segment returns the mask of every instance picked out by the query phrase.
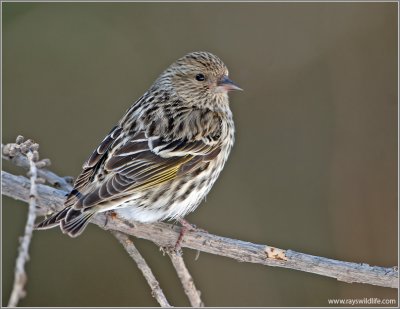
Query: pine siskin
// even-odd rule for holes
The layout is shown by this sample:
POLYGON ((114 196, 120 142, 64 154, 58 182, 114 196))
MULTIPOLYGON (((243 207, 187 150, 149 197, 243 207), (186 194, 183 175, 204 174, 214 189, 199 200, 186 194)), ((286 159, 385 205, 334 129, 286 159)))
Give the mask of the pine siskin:
POLYGON ((179 59, 163 72, 147 92, 133 104, 83 165, 83 171, 77 179, 65 202, 65 208, 37 225, 36 229, 45 229, 60 225, 62 231, 72 237, 79 236, 95 213, 112 210, 125 219, 149 223, 166 219, 181 219, 196 208, 207 194, 218 177, 228 157, 234 142, 234 125, 231 111, 229 107, 228 90, 242 90, 228 78, 228 69, 218 57, 208 52, 193 52, 179 59))

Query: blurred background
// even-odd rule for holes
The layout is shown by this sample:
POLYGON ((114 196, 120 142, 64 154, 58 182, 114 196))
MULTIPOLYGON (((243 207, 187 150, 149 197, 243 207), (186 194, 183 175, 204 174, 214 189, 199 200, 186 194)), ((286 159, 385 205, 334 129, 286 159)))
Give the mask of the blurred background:
MULTIPOLYGON (((40 143, 41 156, 51 158, 53 171, 61 175, 78 176, 83 162, 128 108, 169 64, 190 51, 205 50, 217 54, 230 68, 230 77, 246 91, 230 95, 237 130, 235 147, 221 176, 203 204, 186 219, 215 234, 341 260, 393 267, 398 261, 397 200, 397 3, 2 3, 3 43, 3 143, 12 142, 19 133, 40 143)), ((81 237, 72 240, 56 229, 34 233, 28 266, 27 294, 20 306, 157 306, 142 275, 118 242, 108 233, 91 224, 81 237)), ((203 253, 195 260, 196 252, 184 248, 184 257, 206 304, 210 306, 327 306, 330 298, 397 298, 397 290, 366 285, 342 283, 330 278, 290 270, 243 263, 203 253)), ((26 205, 3 197, 2 216, 3 245, 2 306, 6 306, 10 294, 19 236, 23 233, 27 211, 26 205)), ((156 246, 146 240, 134 240, 149 263, 171 303, 176 306, 189 305, 168 257, 163 255, 156 246)), ((5 162, 2 168, 15 173, 25 173, 5 162)))

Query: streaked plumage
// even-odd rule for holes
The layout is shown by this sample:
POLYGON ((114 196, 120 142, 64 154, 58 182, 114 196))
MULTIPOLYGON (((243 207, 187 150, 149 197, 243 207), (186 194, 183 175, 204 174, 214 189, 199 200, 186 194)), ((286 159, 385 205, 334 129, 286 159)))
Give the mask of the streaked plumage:
POLYGON ((218 177, 228 157, 234 142, 234 125, 229 105, 228 90, 240 89, 228 79, 228 70, 219 58, 209 52, 193 52, 179 59, 163 72, 147 92, 132 105, 118 123, 104 139, 84 164, 82 172, 75 182, 73 190, 69 193, 63 210, 38 224, 37 229, 50 228, 59 225, 64 233, 74 237, 81 233, 95 213, 109 210, 113 210, 126 219, 142 222, 153 222, 166 219, 180 219, 195 209, 207 194, 218 177))

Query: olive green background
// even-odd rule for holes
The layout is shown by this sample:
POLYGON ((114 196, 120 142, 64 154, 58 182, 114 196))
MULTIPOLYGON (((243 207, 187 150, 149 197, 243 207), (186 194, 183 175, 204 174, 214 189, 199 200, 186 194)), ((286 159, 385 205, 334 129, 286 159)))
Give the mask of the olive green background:
MULTIPOLYGON (((3 3, 3 143, 11 142, 19 134, 35 139, 41 146, 41 156, 51 158, 53 170, 61 175, 77 176, 84 161, 133 101, 141 95, 170 63, 190 51, 206 50, 217 54, 229 66, 231 78, 246 91, 231 93, 231 103, 237 130, 235 147, 222 174, 204 203, 186 219, 215 234, 337 259, 386 266, 398 265, 397 203, 397 3, 3 3)), ((109 233, 91 225, 81 237, 71 240, 57 229, 34 232, 28 271, 27 296, 21 302, 21 306, 158 306, 140 272, 120 245, 109 233)), ((210 306, 327 306, 330 298, 397 298, 397 290, 366 285, 341 283, 333 279, 296 271, 243 263, 204 253, 195 261, 196 252, 184 248, 184 257, 206 304, 210 306)), ((3 252, 2 269, 2 304, 6 306, 10 293, 18 241, 26 221, 26 205, 4 197, 2 209, 3 252)), ((168 258, 153 243, 137 239, 136 243, 152 268, 169 300, 175 306, 189 305, 168 258)), ((25 173, 4 163, 5 170, 25 173)))

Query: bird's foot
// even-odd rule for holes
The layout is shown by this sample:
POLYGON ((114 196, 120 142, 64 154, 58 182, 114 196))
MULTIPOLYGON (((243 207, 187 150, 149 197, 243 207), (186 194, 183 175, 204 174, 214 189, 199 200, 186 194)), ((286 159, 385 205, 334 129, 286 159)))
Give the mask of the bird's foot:
POLYGON ((107 227, 109 220, 110 217, 113 221, 117 216, 117 214, 114 210, 110 210, 105 213, 105 219, 104 228, 107 227))
POLYGON ((182 226, 180 233, 174 247, 174 250, 177 252, 181 250, 181 247, 183 239, 185 235, 188 231, 198 231, 208 233, 206 230, 198 228, 193 224, 189 223, 188 221, 184 219, 180 219, 179 222, 182 226))

